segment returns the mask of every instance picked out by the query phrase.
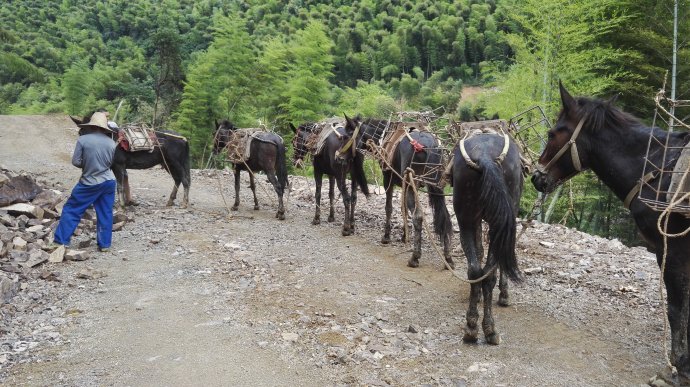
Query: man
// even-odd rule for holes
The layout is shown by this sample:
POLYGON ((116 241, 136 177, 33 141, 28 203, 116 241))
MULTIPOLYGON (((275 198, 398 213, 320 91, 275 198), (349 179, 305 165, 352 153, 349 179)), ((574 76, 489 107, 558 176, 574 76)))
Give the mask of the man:
MULTIPOLYGON (((123 179, 122 183, 126 202, 121 205, 133 205, 135 206, 139 204, 133 200, 131 194, 127 170, 125 170, 123 179)), ((110 121, 110 113, 105 109, 100 109, 96 111, 105 113, 107 120, 108 118, 107 124, 108 128, 114 133, 117 138, 121 130, 115 121, 110 121)), ((117 141, 119 140, 116 138, 114 139, 117 141)))
POLYGON ((112 209, 115 200, 116 180, 111 168, 115 151, 116 144, 108 135, 111 131, 108 126, 108 120, 105 112, 95 112, 87 123, 79 125, 86 132, 78 138, 72 159, 72 164, 83 170, 79 181, 73 189, 69 198, 63 208, 60 220, 54 235, 54 243, 58 245, 68 245, 72 235, 76 229, 86 209, 93 205, 97 216, 97 244, 100 252, 108 252, 111 245, 112 237, 113 214, 112 209))

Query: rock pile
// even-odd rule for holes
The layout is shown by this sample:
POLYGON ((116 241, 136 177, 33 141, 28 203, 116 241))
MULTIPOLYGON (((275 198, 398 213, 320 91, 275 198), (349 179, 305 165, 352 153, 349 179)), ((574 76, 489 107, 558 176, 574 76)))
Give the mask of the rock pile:
MULTIPOLYGON (((68 249, 51 247, 53 233, 57 225, 62 208, 70 193, 58 190, 46 182, 37 182, 36 178, 28 174, 18 174, 0 167, 0 303, 7 303, 21 288, 21 281, 31 277, 36 277, 36 272, 41 272, 38 276, 48 280, 56 277, 50 273, 42 273, 42 264, 49 262, 61 262, 65 260, 82 261, 88 259, 88 251, 84 250, 93 244, 91 240, 95 239, 96 217, 92 208, 88 210, 77 228, 72 245, 78 249, 68 249)), ((123 214, 116 214, 114 221, 120 230, 127 219, 123 214)))

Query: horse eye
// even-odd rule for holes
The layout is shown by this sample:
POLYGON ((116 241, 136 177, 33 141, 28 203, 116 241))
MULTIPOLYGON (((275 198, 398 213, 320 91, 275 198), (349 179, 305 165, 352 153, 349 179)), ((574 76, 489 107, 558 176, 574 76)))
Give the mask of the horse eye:
POLYGON ((548 139, 551 140, 555 138, 555 133, 553 131, 549 131, 548 134, 548 139))

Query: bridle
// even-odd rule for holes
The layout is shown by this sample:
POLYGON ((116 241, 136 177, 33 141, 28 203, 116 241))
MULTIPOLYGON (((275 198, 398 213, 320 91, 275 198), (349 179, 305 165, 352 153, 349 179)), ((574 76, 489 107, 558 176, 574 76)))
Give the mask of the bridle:
POLYGON ((570 149, 571 160, 574 167, 577 172, 582 172, 582 165, 580 160, 578 151, 576 141, 580 133, 586 119, 587 115, 585 116, 581 118, 569 140, 544 167, 538 169, 540 173, 546 174, 557 161, 565 154, 568 149, 570 149))

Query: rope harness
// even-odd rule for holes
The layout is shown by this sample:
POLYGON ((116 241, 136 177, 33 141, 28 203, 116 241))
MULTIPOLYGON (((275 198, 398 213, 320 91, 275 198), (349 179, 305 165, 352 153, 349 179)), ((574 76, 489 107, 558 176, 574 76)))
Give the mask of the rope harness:
MULTIPOLYGON (((476 170, 481 171, 481 167, 472 160, 469 156, 466 150, 465 145, 465 137, 459 143, 459 148, 462 155, 467 165, 476 170)), ((504 132, 503 136, 504 140, 504 145, 502 151, 499 155, 495 160, 497 164, 501 165, 508 152, 510 141, 508 134, 504 132)))

